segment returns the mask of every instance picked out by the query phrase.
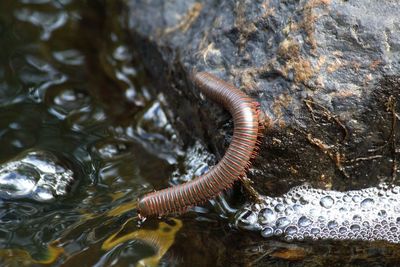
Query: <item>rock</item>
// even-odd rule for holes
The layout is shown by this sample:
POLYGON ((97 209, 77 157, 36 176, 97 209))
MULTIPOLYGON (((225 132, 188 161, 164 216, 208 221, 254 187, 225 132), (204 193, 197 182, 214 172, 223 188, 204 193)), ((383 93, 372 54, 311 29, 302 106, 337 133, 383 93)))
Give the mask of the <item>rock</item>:
POLYGON ((203 139, 220 159, 229 141, 233 126, 227 113, 210 101, 202 101, 197 90, 190 81, 190 72, 198 70, 207 71, 234 84, 261 102, 261 110, 270 118, 261 151, 249 175, 255 182, 257 190, 266 195, 279 195, 306 181, 319 188, 342 190, 357 189, 375 185, 382 181, 393 182, 398 176, 399 109, 400 77, 400 18, 395 10, 400 11, 400 4, 396 1, 365 1, 323 0, 293 1, 247 1, 133 0, 128 2, 129 29, 132 39, 132 46, 156 82, 155 87, 166 96, 173 114, 171 118, 187 144, 193 144, 196 139, 203 139))

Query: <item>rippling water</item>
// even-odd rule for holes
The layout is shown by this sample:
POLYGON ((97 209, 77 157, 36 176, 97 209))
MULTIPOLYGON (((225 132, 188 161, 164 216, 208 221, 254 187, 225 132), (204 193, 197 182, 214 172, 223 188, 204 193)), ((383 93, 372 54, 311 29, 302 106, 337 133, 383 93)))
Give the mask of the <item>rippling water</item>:
POLYGON ((207 164, 216 162, 199 142, 184 150, 180 145, 179 132, 168 122, 168 104, 161 93, 154 93, 142 67, 135 57, 135 49, 129 45, 123 1, 33 0, 1 0, 0 6, 0 154, 0 266, 44 265, 63 266, 220 266, 266 265, 285 266, 309 265, 320 266, 331 262, 359 264, 384 262, 394 264, 398 258, 398 247, 390 245, 358 243, 287 243, 278 239, 263 240, 258 235, 244 234, 228 226, 235 210, 231 209, 223 198, 195 208, 185 216, 161 220, 151 220, 139 227, 135 209, 138 196, 155 188, 165 187, 169 183, 181 183, 207 170, 207 164))
POLYGON ((2 46, 0 76, 0 204, 0 260, 3 266, 46 264, 57 265, 79 263, 78 266, 95 265, 102 266, 146 263, 146 258, 156 264, 172 244, 163 240, 174 240, 177 232, 182 226, 182 221, 154 222, 153 229, 137 228, 135 203, 138 196, 149 190, 153 184, 165 185, 174 170, 181 152, 174 141, 175 133, 165 116, 160 97, 149 95, 142 69, 134 63, 131 52, 124 40, 124 18, 120 13, 121 3, 106 4, 102 1, 69 1, 22 0, 18 1, 0 1, 0 35, 2 46), (158 233, 159 245, 147 241, 149 235, 158 233), (154 249, 163 251, 158 258, 153 255, 154 249), (168 234, 161 234, 163 229, 169 229, 168 234), (116 235, 121 231, 127 231, 120 236, 116 235))

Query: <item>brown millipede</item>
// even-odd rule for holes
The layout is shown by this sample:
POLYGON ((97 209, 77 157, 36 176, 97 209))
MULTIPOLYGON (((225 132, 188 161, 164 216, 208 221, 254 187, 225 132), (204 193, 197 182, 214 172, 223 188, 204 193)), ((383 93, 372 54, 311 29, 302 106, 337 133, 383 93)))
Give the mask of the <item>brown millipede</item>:
POLYGON ((201 72, 193 74, 193 80, 196 86, 209 98, 223 105, 230 113, 233 117, 234 125, 234 131, 231 143, 222 159, 207 173, 181 185, 175 186, 147 194, 138 200, 138 212, 141 217, 156 216, 182 212, 191 206, 193 206, 215 197, 224 190, 231 187, 233 182, 244 176, 246 171, 250 165, 250 160, 256 155, 257 151, 258 138, 260 134, 261 124, 259 121, 259 104, 244 93, 232 85, 206 72, 201 72))

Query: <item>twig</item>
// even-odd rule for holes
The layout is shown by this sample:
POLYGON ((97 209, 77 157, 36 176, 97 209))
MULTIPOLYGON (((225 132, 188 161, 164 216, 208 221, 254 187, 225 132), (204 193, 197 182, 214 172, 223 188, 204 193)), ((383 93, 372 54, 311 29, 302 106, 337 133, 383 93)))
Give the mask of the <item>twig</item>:
POLYGON ((342 130, 344 134, 342 141, 343 142, 347 139, 349 135, 348 131, 346 127, 337 117, 337 116, 330 111, 325 107, 322 105, 317 103, 312 100, 308 99, 307 99, 303 101, 305 102, 305 104, 311 115, 314 122, 316 122, 315 115, 313 114, 317 112, 313 110, 313 105, 322 109, 323 112, 321 113, 328 121, 332 121, 338 125, 342 130))

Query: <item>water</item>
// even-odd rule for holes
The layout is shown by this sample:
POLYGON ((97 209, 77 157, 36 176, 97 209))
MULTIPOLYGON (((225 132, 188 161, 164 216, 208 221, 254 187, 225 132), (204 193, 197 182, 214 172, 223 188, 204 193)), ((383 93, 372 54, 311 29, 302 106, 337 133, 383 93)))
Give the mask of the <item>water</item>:
MULTIPOLYGON (((33 0, 1 0, 0 5, 0 207, 0 266, 7 266, 223 266, 266 265, 283 266, 323 266, 329 263, 360 265, 398 264, 398 246, 385 243, 342 242, 326 241, 316 243, 300 242, 288 242, 276 238, 277 231, 274 227, 259 229, 266 238, 246 232, 241 232, 230 226, 235 212, 222 197, 194 209, 184 216, 159 220, 149 220, 139 227, 136 212, 136 201, 139 196, 151 190, 186 181, 206 171, 215 160, 199 141, 187 149, 180 147, 179 132, 169 123, 167 114, 171 113, 161 91, 153 90, 140 63, 135 56, 135 48, 130 46, 126 32, 123 1, 33 0)), ((287 227, 291 222, 275 215, 282 213, 293 214, 294 210, 277 204, 273 209, 264 211, 263 218, 249 214, 254 225, 259 219, 262 224, 277 223, 290 234, 295 234, 298 229, 287 227)), ((312 225, 309 217, 298 219, 299 226, 306 227, 312 225)), ((331 207, 335 205, 332 199, 320 199, 320 206, 331 207)), ((371 205, 370 200, 363 199, 360 205, 371 205)))

